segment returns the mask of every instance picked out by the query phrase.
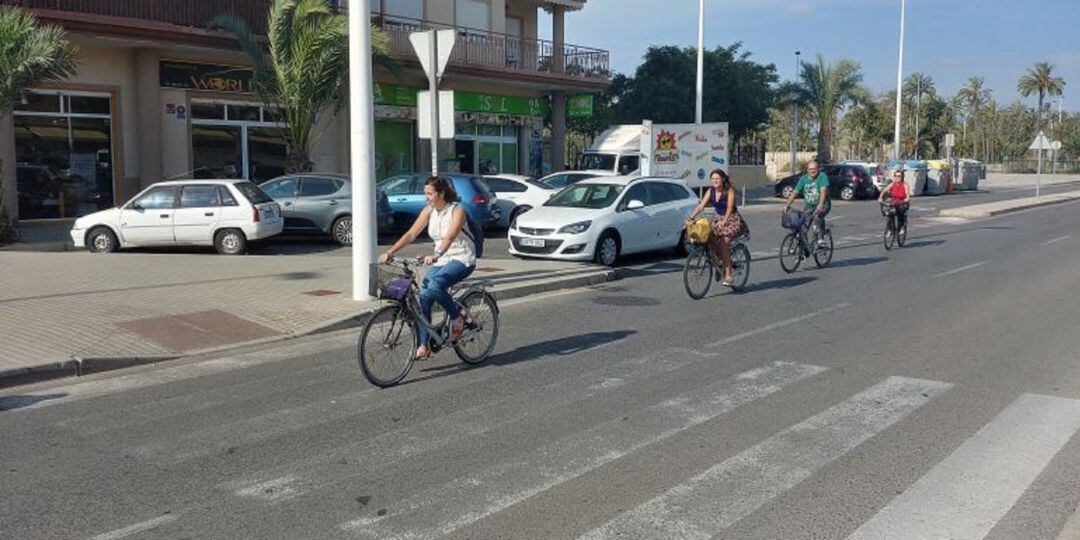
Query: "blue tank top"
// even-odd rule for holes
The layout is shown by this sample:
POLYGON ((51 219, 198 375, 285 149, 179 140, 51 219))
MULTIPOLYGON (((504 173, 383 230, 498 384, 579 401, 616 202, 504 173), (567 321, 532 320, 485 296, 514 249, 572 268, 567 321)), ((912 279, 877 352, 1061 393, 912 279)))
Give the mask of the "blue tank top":
MULTIPOLYGON (((719 201, 716 198, 716 190, 714 187, 710 187, 710 201, 712 204, 715 211, 720 218, 726 215, 728 202, 727 201, 728 194, 726 190, 722 191, 719 201)), ((733 212, 737 212, 737 202, 733 208, 733 212)))

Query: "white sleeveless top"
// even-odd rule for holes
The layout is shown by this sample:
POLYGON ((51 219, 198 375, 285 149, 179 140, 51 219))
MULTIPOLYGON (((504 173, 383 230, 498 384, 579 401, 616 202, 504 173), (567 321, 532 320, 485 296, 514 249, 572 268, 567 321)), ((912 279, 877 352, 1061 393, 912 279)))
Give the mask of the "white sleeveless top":
MULTIPOLYGON (((476 262, 475 249, 472 241, 467 235, 467 223, 464 223, 460 232, 445 253, 434 262, 433 266, 443 266, 452 261, 459 261, 467 267, 475 266, 476 262)), ((434 242, 434 248, 436 252, 441 246, 445 235, 450 232, 454 210, 460 206, 456 203, 446 204, 441 212, 432 207, 427 231, 429 236, 434 242)))

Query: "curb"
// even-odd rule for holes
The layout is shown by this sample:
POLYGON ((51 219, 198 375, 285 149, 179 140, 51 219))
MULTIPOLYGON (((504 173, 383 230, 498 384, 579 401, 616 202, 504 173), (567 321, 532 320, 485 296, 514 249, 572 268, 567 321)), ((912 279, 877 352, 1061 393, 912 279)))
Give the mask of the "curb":
MULTIPOLYGON (((373 304, 357 313, 301 329, 291 333, 217 347, 191 351, 181 354, 138 357, 74 357, 64 360, 47 362, 36 365, 0 370, 0 389, 68 377, 76 377, 106 371, 156 363, 188 357, 219 353, 255 346, 287 341, 298 338, 360 327, 381 304, 373 304)), ((497 300, 506 300, 541 294, 555 290, 581 288, 611 281, 617 278, 615 269, 600 269, 573 273, 568 275, 537 279, 528 282, 489 289, 497 300)))
POLYGON ((1080 192, 1067 192, 1069 193, 1048 195, 1037 198, 1030 198, 1004 203, 989 203, 956 208, 942 209, 937 215, 945 217, 954 217, 972 219, 985 218, 1028 209, 1080 200, 1080 192))

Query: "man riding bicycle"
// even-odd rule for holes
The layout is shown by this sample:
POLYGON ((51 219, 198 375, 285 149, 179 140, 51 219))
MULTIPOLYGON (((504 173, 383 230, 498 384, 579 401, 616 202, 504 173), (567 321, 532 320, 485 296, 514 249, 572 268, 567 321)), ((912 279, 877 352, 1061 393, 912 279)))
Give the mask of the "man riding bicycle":
POLYGON ((903 227, 906 223, 906 215, 910 205, 910 189, 904 179, 905 173, 904 169, 898 169, 893 174, 893 178, 890 184, 881 193, 878 198, 878 203, 884 205, 884 198, 889 197, 891 206, 896 210, 898 220, 898 227, 903 227))
POLYGON ((812 216, 818 225, 819 235, 819 242, 821 233, 825 231, 825 217, 831 209, 831 202, 829 196, 829 179, 827 175, 820 171, 820 166, 818 160, 811 160, 807 166, 806 174, 801 177, 785 203, 783 213, 787 214, 796 196, 801 192, 804 198, 804 210, 808 213, 812 212, 812 216))

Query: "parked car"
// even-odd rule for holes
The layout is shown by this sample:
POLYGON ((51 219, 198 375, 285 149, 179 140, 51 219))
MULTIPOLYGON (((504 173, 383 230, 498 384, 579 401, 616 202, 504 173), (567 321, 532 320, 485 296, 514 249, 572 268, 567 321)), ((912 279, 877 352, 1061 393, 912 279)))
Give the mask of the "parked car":
MULTIPOLYGON (((259 185, 263 190, 282 206, 285 232, 305 234, 325 234, 340 245, 349 246, 352 242, 351 182, 347 175, 334 173, 304 173, 277 177, 259 185)), ((383 190, 376 188, 376 206, 378 230, 388 230, 392 225, 392 213, 388 198, 383 190)))
POLYGON ((891 177, 888 172, 882 164, 875 162, 869 162, 850 160, 846 160, 841 164, 846 165, 855 165, 864 167, 870 175, 871 183, 876 191, 871 195, 875 197, 891 183, 891 177))
MULTIPOLYGON (((830 183, 829 191, 830 197, 849 201, 854 199, 871 198, 876 196, 876 189, 872 184, 869 172, 864 167, 857 165, 835 164, 823 166, 822 171, 829 177, 830 183)), ((800 172, 783 178, 777 181, 774 186, 775 196, 787 198, 794 189, 804 172, 800 172)))
POLYGON ((538 182, 552 189, 561 190, 567 186, 581 181, 590 178, 601 176, 614 176, 614 174, 602 171, 564 171, 550 174, 539 179, 538 182))
MULTIPOLYGON (((409 228, 427 204, 423 192, 424 184, 430 175, 426 173, 403 173, 391 176, 378 182, 378 187, 387 193, 392 211, 394 222, 398 228, 409 228)), ((472 175, 453 173, 441 173, 441 175, 451 180, 463 206, 473 220, 484 226, 494 226, 501 216, 497 204, 497 198, 481 177, 472 175)))
POLYGON ((507 228, 519 215, 543 204, 558 192, 556 190, 525 176, 505 174, 497 175, 485 176, 484 180, 496 196, 497 200, 496 205, 499 209, 501 214, 498 226, 507 228))
POLYGON ((121 248, 169 246, 214 246, 220 254, 234 255, 244 253, 249 242, 269 238, 282 232, 283 222, 281 207, 255 184, 245 180, 232 179, 228 180, 188 180, 157 183, 142 191, 125 205, 94 213, 75 220, 70 234, 75 247, 99 253, 111 252, 121 248))
POLYGON ((511 254, 523 257, 538 257, 567 260, 592 260, 608 266, 614 265, 621 255, 661 249, 682 249, 684 240, 682 233, 684 222, 699 201, 684 182, 675 178, 612 176, 584 180, 562 190, 543 205, 519 216, 508 232, 511 254))

